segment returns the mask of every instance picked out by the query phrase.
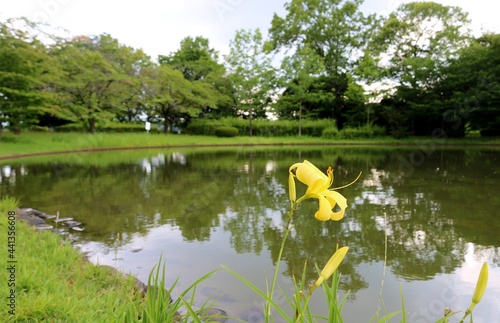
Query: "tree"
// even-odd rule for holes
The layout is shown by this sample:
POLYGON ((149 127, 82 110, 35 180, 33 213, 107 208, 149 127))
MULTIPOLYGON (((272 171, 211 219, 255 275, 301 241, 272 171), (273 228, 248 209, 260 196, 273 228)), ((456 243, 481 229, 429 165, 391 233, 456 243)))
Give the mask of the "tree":
MULTIPOLYGON (((310 91, 315 78, 324 73, 324 67, 323 62, 311 48, 306 45, 299 49, 294 55, 285 57, 280 68, 283 72, 282 81, 283 85, 289 89, 289 93, 293 93, 293 101, 291 105, 284 104, 286 108, 292 112, 293 117, 298 117, 299 122, 298 131, 298 135, 301 136, 302 124, 302 110, 305 102, 314 100, 312 96, 316 94, 310 91)), ((292 96, 286 96, 289 98, 292 96)))
POLYGON ((204 107, 216 108, 217 94, 211 85, 200 81, 191 82, 185 78, 183 74, 179 71, 174 69, 168 65, 158 65, 152 72, 144 90, 148 99, 145 105, 146 112, 150 120, 162 120, 164 124, 164 133, 166 133, 177 123, 186 118, 197 116, 204 107))
POLYGON ((271 63, 271 57, 265 53, 263 37, 259 29, 253 31, 238 30, 234 38, 230 43, 230 53, 225 58, 230 80, 233 82, 236 94, 237 104, 237 109, 248 115, 249 123, 249 135, 252 136, 252 121, 255 116, 265 116, 265 110, 269 105, 271 101, 271 91, 274 78, 273 69, 271 63))
POLYGON ((412 133, 420 135, 428 135, 436 128, 442 125, 443 119, 434 103, 439 97, 429 95, 429 90, 438 84, 443 75, 443 68, 447 66, 450 59, 457 57, 459 50, 467 45, 469 41, 469 32, 466 27, 468 23, 467 14, 458 7, 446 6, 432 2, 414 2, 403 4, 386 18, 382 26, 374 36, 369 46, 370 50, 366 52, 367 58, 364 62, 373 63, 381 71, 376 77, 377 81, 388 81, 395 84, 396 90, 395 94, 396 100, 406 106, 407 120, 409 120, 408 129, 412 133))
POLYGON ((118 95, 117 99, 121 106, 121 108, 116 115, 119 121, 136 121, 140 119, 141 109, 143 97, 143 87, 146 75, 151 68, 153 68, 153 64, 149 56, 144 53, 141 49, 136 49, 119 43, 118 40, 113 38, 106 33, 92 39, 92 49, 102 54, 106 61, 110 63, 116 71, 118 78, 114 85, 117 96, 118 95))
POLYGON ((445 117, 451 127, 459 128, 467 124, 474 130, 496 130, 496 134, 500 132, 500 34, 486 34, 473 41, 471 45, 461 51, 459 57, 451 61, 450 65, 444 70, 446 76, 435 90, 443 96, 442 104, 445 117))
POLYGON ((182 72, 185 78, 192 82, 204 82, 211 85, 219 94, 217 96, 217 109, 212 109, 206 106, 203 112, 205 114, 213 114, 234 115, 233 109, 235 104, 234 95, 234 90, 230 81, 226 76, 226 70, 223 64, 218 62, 218 52, 209 46, 209 40, 203 37, 199 36, 195 38, 187 37, 182 40, 180 45, 180 49, 168 56, 159 55, 159 60, 160 64, 164 65, 166 64, 182 72))
POLYGON ((190 81, 201 80, 205 79, 209 74, 220 67, 218 60, 218 52, 209 47, 209 40, 203 37, 199 36, 193 39, 192 37, 188 36, 181 41, 179 50, 168 56, 160 55, 158 59, 160 64, 167 64, 181 71, 186 79, 190 81))
POLYGON ((288 14, 283 18, 275 14, 272 21, 272 25, 269 31, 271 48, 277 51, 284 49, 298 51, 305 47, 311 48, 322 60, 325 68, 325 77, 320 81, 324 84, 330 86, 331 93, 334 97, 330 105, 326 105, 330 111, 322 111, 317 114, 327 117, 335 117, 338 128, 342 129, 347 119, 346 110, 349 106, 345 101, 345 94, 349 87, 349 82, 354 82, 354 74, 358 58, 367 44, 367 40, 376 21, 375 16, 364 16, 359 7, 364 0, 345 1, 341 0, 293 0, 285 5, 288 14))
POLYGON ((87 37, 80 37, 56 45, 54 52, 58 59, 63 73, 59 82, 58 88, 61 99, 61 105, 66 109, 67 113, 66 118, 72 121, 82 123, 89 132, 94 133, 99 124, 114 117, 118 114, 123 111, 119 97, 118 89, 116 85, 121 76, 111 62, 106 59, 103 54, 93 49, 91 39, 87 37))
POLYGON ((41 114, 52 109, 52 97, 44 90, 50 81, 53 70, 53 65, 44 45, 38 40, 29 36, 27 32, 16 29, 10 24, 15 22, 11 20, 4 23, 0 23, 0 132, 2 127, 1 122, 7 122, 10 129, 19 134, 22 128, 28 128, 32 125, 37 124, 41 114))

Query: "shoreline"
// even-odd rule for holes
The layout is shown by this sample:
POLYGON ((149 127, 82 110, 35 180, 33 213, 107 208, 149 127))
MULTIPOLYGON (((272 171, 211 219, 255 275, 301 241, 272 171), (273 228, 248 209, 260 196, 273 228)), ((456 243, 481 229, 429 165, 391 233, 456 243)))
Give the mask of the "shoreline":
POLYGON ((346 147, 353 146, 357 147, 364 146, 399 147, 409 147, 425 145, 432 141, 432 146, 441 147, 500 147, 500 143, 482 143, 478 142, 474 143, 469 142, 459 143, 454 142, 450 143, 442 143, 436 142, 431 139, 419 139, 412 142, 338 142, 330 143, 324 142, 298 143, 257 143, 253 144, 249 143, 221 144, 194 144, 162 145, 144 146, 122 147, 107 147, 85 148, 70 150, 60 150, 17 154, 13 155, 0 156, 0 161, 33 157, 64 154, 79 153, 90 153, 95 152, 118 151, 136 150, 157 149, 188 148, 234 147, 235 148, 241 147, 245 148, 252 147, 286 147, 309 146, 321 146, 334 147, 339 146, 346 147))

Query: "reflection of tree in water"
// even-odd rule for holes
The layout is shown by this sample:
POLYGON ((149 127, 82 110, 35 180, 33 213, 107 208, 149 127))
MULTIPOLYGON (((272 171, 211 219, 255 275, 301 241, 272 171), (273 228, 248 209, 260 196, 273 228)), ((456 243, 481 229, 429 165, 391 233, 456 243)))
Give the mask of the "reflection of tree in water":
MULTIPOLYGON (((464 164, 478 169, 484 155, 473 159, 453 151, 449 155, 438 152, 429 156, 423 165, 414 168, 409 176, 400 166, 400 158, 396 158, 397 154, 406 155, 408 151, 387 154, 386 159, 378 159, 376 164, 361 162, 352 162, 348 168, 340 158, 334 161, 336 181, 355 177, 358 170, 365 171, 361 182, 341 192, 348 197, 350 204, 345 219, 338 223, 332 222, 320 223, 313 218, 317 205, 316 200, 301 205, 293 221, 295 228, 288 238, 283 260, 287 263, 286 274, 301 273, 304 263, 308 262, 308 279, 316 279, 314 262, 321 267, 333 252, 337 241, 351 248, 341 269, 343 276, 342 287, 353 292, 367 287, 367 282, 354 270, 360 263, 383 262, 385 252, 384 239, 388 235, 387 264, 394 273, 407 279, 427 280, 440 273, 450 273, 462 264, 468 242, 488 241, 493 245, 498 245, 497 235, 487 228, 492 219, 485 216, 483 208, 481 225, 477 225, 467 210, 457 210, 471 194, 484 195, 484 190, 471 191, 467 186, 459 185, 449 187, 448 183, 463 180, 464 164), (451 197, 443 198, 447 193, 451 197)), ((235 187, 248 196, 242 200, 237 220, 226 226, 240 242, 237 251, 242 252, 252 252, 252 245, 267 245, 272 257, 276 262, 286 217, 284 207, 288 202, 285 192, 271 203, 263 202, 281 211, 281 219, 271 221, 258 217, 267 210, 254 208, 258 201, 266 198, 258 193, 235 187), (252 226, 249 231, 245 226, 252 226)), ((498 181, 486 180, 485 186, 493 192, 498 192, 498 181)), ((287 171, 275 174, 277 183, 287 183, 287 171)), ((272 191, 260 186, 266 182, 253 184, 257 192, 272 191)), ((500 224, 497 220, 493 225, 497 232, 500 224)), ((491 168, 482 175, 496 173, 491 168)), ((493 263, 498 262, 498 255, 493 255, 493 263)), ((470 206, 477 207, 471 198, 470 206)))
POLYGON ((492 263, 500 264, 498 233, 500 229, 498 214, 500 207, 499 190, 500 176, 498 152, 479 150, 434 151, 419 165, 410 169, 402 163, 415 150, 389 150, 372 154, 361 149, 305 150, 298 159, 298 152, 245 152, 232 151, 201 153, 189 155, 171 154, 152 156, 133 162, 115 162, 104 164, 65 164, 52 162, 11 166, 10 175, 2 174, 0 194, 19 197, 23 204, 50 212, 61 211, 61 216, 71 216, 84 223, 89 238, 113 246, 112 237, 121 232, 123 239, 131 239, 135 235, 146 235, 150 228, 166 224, 176 226, 186 240, 209 240, 213 228, 220 226, 231 233, 230 243, 238 253, 259 253, 268 248, 274 262, 277 258, 288 206, 288 168, 295 162, 309 159, 322 169, 331 164, 335 170, 335 186, 346 184, 361 170, 365 173, 358 183, 341 191, 348 199, 349 207, 343 221, 322 223, 313 218, 318 203, 315 199, 301 204, 293 220, 294 228, 288 239, 283 257, 285 274, 301 273, 306 260, 308 265, 308 280, 316 279, 314 263, 322 267, 334 251, 336 242, 351 247, 342 268, 342 289, 356 291, 367 287, 367 282, 355 271, 359 264, 384 261, 384 234, 388 235, 388 266, 395 274, 406 279, 429 279, 439 273, 449 273, 461 265, 469 244, 474 243, 476 254, 491 252, 492 263))

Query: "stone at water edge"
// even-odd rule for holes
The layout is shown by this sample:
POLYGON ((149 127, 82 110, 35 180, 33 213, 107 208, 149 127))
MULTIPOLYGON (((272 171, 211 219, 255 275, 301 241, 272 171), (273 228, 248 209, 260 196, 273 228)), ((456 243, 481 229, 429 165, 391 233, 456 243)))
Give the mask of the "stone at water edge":
POLYGON ((60 218, 56 220, 53 221, 56 223, 57 223, 69 221, 73 221, 73 218, 72 218, 66 217, 68 218, 60 218))
POLYGON ((49 230, 55 228, 51 225, 45 224, 37 224, 33 227, 36 229, 41 231, 44 230, 49 230))
POLYGON ((71 227, 76 227, 81 225, 81 223, 76 221, 67 221, 62 223, 64 226, 71 227))
POLYGON ((72 230, 80 232, 84 231, 84 229, 80 227, 76 226, 71 227, 72 230))
POLYGON ((56 215, 52 215, 44 214, 43 218, 46 220, 52 219, 56 218, 56 215))

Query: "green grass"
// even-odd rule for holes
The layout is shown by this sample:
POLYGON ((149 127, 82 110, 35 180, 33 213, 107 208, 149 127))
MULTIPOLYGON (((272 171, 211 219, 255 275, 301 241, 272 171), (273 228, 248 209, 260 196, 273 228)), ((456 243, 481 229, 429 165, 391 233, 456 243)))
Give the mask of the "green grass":
POLYGON ((416 138, 394 139, 389 137, 358 140, 336 140, 313 137, 256 137, 240 136, 229 138, 222 138, 207 136, 173 135, 133 133, 98 133, 94 134, 78 133, 23 133, 15 135, 5 131, 0 137, 0 158, 10 158, 30 154, 37 154, 51 152, 75 151, 84 150, 104 150, 110 148, 128 149, 135 148, 212 146, 214 145, 225 146, 289 145, 309 145, 313 144, 324 145, 427 145, 431 144, 450 145, 500 145, 500 138, 486 138, 476 137, 457 139, 442 139, 435 141, 429 138, 416 138))
MULTIPOLYGON (((52 232, 36 232, 23 221, 17 220, 15 231, 15 293, 16 307, 14 316, 9 313, 10 308, 4 305, 0 309, 0 317, 4 318, 3 322, 36 322, 40 321, 61 322, 106 322, 119 321, 129 307, 140 307, 140 298, 134 287, 134 279, 110 271, 104 267, 96 266, 85 260, 81 254, 71 246, 71 242, 63 240, 59 235, 52 232)), ((0 213, 4 220, 8 211, 14 211, 17 202, 10 198, 5 198, 0 203, 0 213)), ((0 275, 3 290, 2 295, 9 295, 10 291, 6 290, 9 273, 5 270, 1 270, 0 275)), ((1 220, 0 225, 0 232, 7 232, 7 221, 1 220)))
POLYGON ((148 289, 144 299, 138 291, 135 278, 129 275, 124 275, 105 266, 97 266, 86 260, 80 252, 58 234, 49 231, 39 232, 18 218, 13 224, 8 216, 18 212, 19 201, 10 197, 5 197, 0 200, 0 232, 5 232, 5 242, 10 231, 15 233, 15 244, 12 262, 6 264, 15 266, 14 273, 7 270, 0 271, 0 280, 2 284, 2 295, 12 295, 15 300, 14 308, 7 306, 6 300, 0 308, 0 316, 3 322, 84 322, 172 322, 175 316, 177 322, 199 321, 211 317, 208 311, 215 302, 210 298, 198 309, 193 309, 193 303, 196 287, 199 283, 213 275, 213 271, 201 277, 185 290, 181 292, 178 298, 170 304, 170 296, 175 284, 165 291, 165 266, 160 259, 156 267, 151 272, 148 283, 148 289), (188 315, 182 316, 178 313, 181 307, 187 308, 188 315), (151 288, 151 286, 162 286, 162 288, 151 288), (8 287, 8 283, 16 285, 8 287))

